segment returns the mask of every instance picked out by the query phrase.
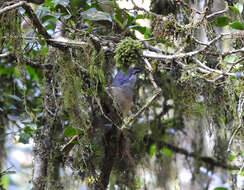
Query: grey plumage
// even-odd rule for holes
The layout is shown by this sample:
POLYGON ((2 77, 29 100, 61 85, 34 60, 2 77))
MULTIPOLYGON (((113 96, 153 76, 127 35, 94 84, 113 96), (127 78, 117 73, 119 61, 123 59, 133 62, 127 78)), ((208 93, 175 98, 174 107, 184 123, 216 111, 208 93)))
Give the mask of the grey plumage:
POLYGON ((110 87, 112 95, 113 95, 119 107, 120 112, 125 116, 127 115, 131 107, 133 98, 133 89, 135 85, 136 81, 136 73, 137 73, 141 70, 137 69, 134 69, 130 68, 127 72, 127 74, 126 74, 122 72, 118 72, 115 77, 110 87))

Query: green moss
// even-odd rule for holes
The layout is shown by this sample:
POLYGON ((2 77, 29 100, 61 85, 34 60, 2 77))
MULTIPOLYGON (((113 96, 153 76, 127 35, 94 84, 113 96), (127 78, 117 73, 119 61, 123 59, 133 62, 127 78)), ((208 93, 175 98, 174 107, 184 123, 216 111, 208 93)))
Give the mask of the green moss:
POLYGON ((131 38, 126 38, 119 43, 115 51, 115 59, 118 67, 123 69, 127 69, 129 67, 134 64, 134 65, 138 63, 138 61, 140 58, 141 51, 143 47, 143 45, 138 41, 131 38))

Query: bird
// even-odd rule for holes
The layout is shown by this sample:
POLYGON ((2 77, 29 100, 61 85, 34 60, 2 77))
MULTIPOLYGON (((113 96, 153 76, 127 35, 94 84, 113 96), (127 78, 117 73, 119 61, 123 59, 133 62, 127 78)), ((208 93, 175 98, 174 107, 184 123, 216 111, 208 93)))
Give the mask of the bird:
POLYGON ((128 114, 131 108, 133 99, 133 91, 136 81, 136 74, 141 71, 140 69, 136 68, 129 68, 126 74, 120 71, 116 74, 114 78, 110 87, 110 91, 115 101, 118 105, 119 110, 122 114, 125 118, 128 114))

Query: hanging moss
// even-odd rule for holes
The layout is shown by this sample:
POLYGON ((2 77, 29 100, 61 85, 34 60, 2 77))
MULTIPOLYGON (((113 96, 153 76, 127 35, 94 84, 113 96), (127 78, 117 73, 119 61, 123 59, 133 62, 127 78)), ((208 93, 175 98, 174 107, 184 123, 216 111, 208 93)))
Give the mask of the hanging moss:
POLYGON ((104 63, 105 57, 104 59, 104 54, 103 50, 99 47, 96 47, 97 43, 96 45, 95 42, 91 41, 88 41, 89 45, 89 49, 90 55, 89 59, 85 62, 87 62, 86 64, 88 69, 88 73, 90 77, 91 88, 94 94, 98 93, 99 92, 103 92, 105 88, 105 79, 103 71, 104 63))
POLYGON ((221 87, 218 87, 211 83, 205 81, 198 78, 192 78, 181 83, 182 89, 181 95, 182 97, 181 99, 184 110, 185 116, 189 116, 194 115, 197 117, 202 117, 208 109, 208 112, 212 111, 215 119, 216 119, 215 123, 221 125, 222 122, 227 123, 233 120, 236 110, 236 104, 234 98, 233 93, 230 86, 225 88, 221 87))
POLYGON ((68 111, 71 123, 75 128, 84 130, 86 132, 90 128, 89 111, 91 111, 90 106, 87 101, 88 97, 97 97, 99 93, 103 93, 105 86, 105 78, 103 73, 104 59, 104 54, 101 48, 96 44, 90 40, 86 46, 84 46, 82 50, 78 52, 75 52, 71 57, 71 53, 69 51, 61 52, 59 53, 58 64, 61 73, 59 74, 61 78, 61 86, 65 109, 68 111), (74 60, 72 56, 80 58, 75 60, 74 60))
POLYGON ((175 39, 177 39, 177 38, 180 33, 182 38, 183 38, 187 35, 184 34, 185 29, 184 29, 178 24, 177 23, 174 15, 170 14, 167 16, 161 16, 163 15, 154 16, 152 19, 152 32, 156 39, 156 41, 165 43, 166 45, 171 46, 173 47, 175 43, 175 39))
POLYGON ((23 44, 21 30, 21 20, 19 15, 18 10, 14 9, 0 15, 0 43, 3 44, 3 40, 5 45, 7 46, 0 47, 1 48, 6 48, 7 50, 12 52, 17 53, 17 58, 21 59, 21 54, 22 53, 18 52, 19 47, 23 44))

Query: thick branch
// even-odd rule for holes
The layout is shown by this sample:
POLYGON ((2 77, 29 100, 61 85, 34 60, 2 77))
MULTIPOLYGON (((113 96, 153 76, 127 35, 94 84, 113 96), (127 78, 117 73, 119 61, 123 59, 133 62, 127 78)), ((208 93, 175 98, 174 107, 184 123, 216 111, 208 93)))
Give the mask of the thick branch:
POLYGON ((22 6, 25 10, 28 15, 28 16, 32 22, 33 26, 37 29, 38 33, 44 36, 45 39, 50 39, 51 37, 43 26, 38 18, 34 12, 34 11, 31 6, 26 3, 25 2, 22 6))
POLYGON ((203 51, 208 47, 214 43, 222 37, 223 36, 228 34, 222 34, 218 36, 211 41, 206 44, 200 49, 195 51, 184 53, 180 53, 172 55, 162 55, 156 54, 158 55, 152 54, 148 54, 148 53, 144 51, 143 54, 144 57, 160 59, 168 59, 170 60, 178 58, 189 57, 193 56, 197 54, 198 54, 203 51))
POLYGON ((6 58, 14 56, 14 54, 10 52, 6 52, 2 54, 0 54, 0 58, 6 58))
POLYGON ((37 30, 38 34, 44 35, 43 36, 45 40, 46 40, 48 44, 54 46, 52 47, 56 47, 62 49, 66 48, 66 47, 60 44, 56 43, 56 41, 52 39, 51 35, 49 34, 48 34, 47 30, 43 26, 37 16, 34 12, 31 6, 26 3, 25 2, 22 6, 25 10, 28 15, 28 16, 31 21, 33 25, 37 30))
MULTIPOLYGON (((162 59, 166 59, 170 60, 174 59, 181 58, 191 57, 200 53, 204 51, 213 44, 224 36, 235 35, 243 35, 243 33, 237 32, 239 33, 234 32, 230 33, 225 33, 221 34, 212 40, 207 43, 199 42, 203 47, 198 50, 192 51, 193 52, 179 53, 171 55, 157 54, 153 52, 148 51, 144 51, 143 54, 143 56, 149 58, 162 59)), ((244 52, 244 49, 240 49, 238 50, 234 50, 230 52, 226 52, 222 54, 224 55, 227 55, 232 53, 243 52, 244 52)))

